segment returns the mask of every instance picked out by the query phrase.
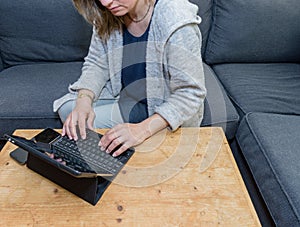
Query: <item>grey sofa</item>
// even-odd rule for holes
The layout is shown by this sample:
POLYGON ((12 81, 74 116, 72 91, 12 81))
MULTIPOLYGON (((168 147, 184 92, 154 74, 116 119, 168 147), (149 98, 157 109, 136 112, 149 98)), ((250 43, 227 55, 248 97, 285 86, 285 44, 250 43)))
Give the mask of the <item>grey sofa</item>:
MULTIPOLYGON (((204 59, 210 66, 223 86, 239 114, 240 121, 234 139, 230 144, 233 151, 263 225, 294 226, 300 226, 300 148, 300 42, 300 5, 298 0, 289 0, 285 1, 277 0, 268 1, 256 0, 249 1, 241 0, 214 0, 212 7, 212 20, 205 48, 204 59)), ((200 8, 202 1, 198 1, 200 8)))
MULTIPOLYGON (((282 226, 300 226, 300 117, 300 7, 299 0, 189 0, 199 6, 199 14, 203 20, 200 26, 203 38, 202 52, 204 63, 205 76, 208 93, 205 102, 205 113, 202 126, 218 126, 223 127, 261 222, 265 226, 277 225, 282 226)), ((21 3, 8 0, 0 0, 0 134, 9 133, 18 128, 43 128, 48 127, 59 128, 63 127, 57 115, 52 110, 52 101, 67 92, 67 86, 79 77, 83 59, 88 50, 91 28, 74 9, 71 0, 49 1, 28 0, 21 3)))
MULTIPOLYGON (((28 0, 23 4, 7 0, 1 0, 0 5, 0 134, 9 133, 18 128, 40 128, 51 127, 58 128, 63 127, 57 114, 52 111, 52 105, 53 101, 67 92, 68 85, 76 80, 80 76, 83 59, 86 55, 88 50, 92 29, 77 12, 73 6, 71 0, 49 1, 28 0)), ((238 121, 238 115, 234 107, 209 66, 205 65, 205 69, 210 76, 207 80, 208 85, 220 95, 222 99, 218 98, 212 91, 207 95, 211 97, 212 101, 206 100, 208 110, 217 107, 219 111, 208 111, 202 125, 211 125, 212 119, 217 125, 226 129, 227 136, 233 139, 238 121)))

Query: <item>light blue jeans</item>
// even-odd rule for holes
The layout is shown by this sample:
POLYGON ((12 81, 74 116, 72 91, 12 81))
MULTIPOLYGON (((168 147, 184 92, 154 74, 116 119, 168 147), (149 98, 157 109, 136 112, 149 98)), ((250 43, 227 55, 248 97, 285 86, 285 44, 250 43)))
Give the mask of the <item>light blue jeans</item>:
MULTIPOLYGON (((93 104, 93 107, 96 115, 94 123, 94 128, 110 128, 116 125, 124 122, 117 101, 114 99, 108 99, 104 100, 99 100, 93 104)), ((71 112, 74 108, 76 103, 76 100, 73 100, 69 101, 64 104, 59 108, 58 113, 63 123, 66 119, 71 112)))

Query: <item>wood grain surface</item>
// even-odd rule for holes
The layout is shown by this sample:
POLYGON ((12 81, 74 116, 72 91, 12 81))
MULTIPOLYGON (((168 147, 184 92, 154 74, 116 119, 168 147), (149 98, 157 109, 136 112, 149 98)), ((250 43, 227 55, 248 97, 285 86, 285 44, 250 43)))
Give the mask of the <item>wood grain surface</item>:
MULTIPOLYGON (((0 153, 0 226, 131 226, 189 226, 260 226, 259 220, 256 214, 222 129, 213 128, 182 128, 173 133, 165 130, 154 136, 135 148, 136 152, 126 166, 108 188, 97 205, 93 206, 52 182, 23 166, 18 164, 9 157, 9 153, 16 147, 8 142, 0 153)), ((16 135, 32 138, 40 130, 16 130, 16 135)), ((103 128, 99 133, 106 133, 103 128)))

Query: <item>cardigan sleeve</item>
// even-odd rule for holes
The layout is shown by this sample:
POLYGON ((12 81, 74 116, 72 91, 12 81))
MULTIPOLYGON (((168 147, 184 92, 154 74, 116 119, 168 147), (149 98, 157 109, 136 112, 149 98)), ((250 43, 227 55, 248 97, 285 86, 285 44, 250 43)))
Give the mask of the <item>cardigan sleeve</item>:
POLYGON ((201 55, 201 34, 197 24, 188 24, 176 30, 170 37, 166 45, 164 56, 166 62, 164 66, 167 71, 168 78, 165 78, 168 83, 170 94, 162 104, 156 107, 155 112, 162 116, 170 125, 171 130, 175 130, 185 122, 189 120, 199 113, 203 106, 206 93, 202 60, 201 55))
POLYGON ((95 95, 95 100, 98 98, 103 88, 108 80, 109 80, 108 59, 106 47, 104 44, 104 41, 101 40, 97 34, 95 27, 94 27, 88 54, 85 58, 84 61, 80 78, 73 84, 69 88, 70 92, 75 92, 81 89, 87 89, 92 91, 95 95))

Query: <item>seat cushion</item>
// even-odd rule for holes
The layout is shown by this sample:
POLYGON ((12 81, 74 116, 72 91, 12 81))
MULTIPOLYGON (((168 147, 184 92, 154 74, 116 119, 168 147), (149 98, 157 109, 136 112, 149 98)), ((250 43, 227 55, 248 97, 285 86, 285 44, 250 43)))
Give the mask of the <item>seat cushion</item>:
POLYGON ((238 109, 240 115, 242 116, 247 113, 252 112, 264 112, 288 114, 300 114, 300 64, 284 63, 280 64, 274 63, 276 64, 221 64, 213 66, 213 68, 228 94, 238 109))
POLYGON ((57 62, 76 61, 82 60, 86 56, 90 41, 92 31, 91 27, 76 10, 71 0, 61 0, 57 1, 53 0, 48 1, 44 0, 27 0, 21 3, 19 1, 1 0, 0 5, 0 50, 3 62, 5 67, 21 64, 27 64, 33 62, 45 62, 53 61, 57 62))
POLYGON ((213 21, 211 31, 208 39, 207 48, 205 54, 205 60, 210 64, 237 62, 246 62, 250 63, 259 62, 300 62, 300 47, 299 43, 300 35, 300 7, 299 0, 274 0, 270 1, 254 0, 215 0, 213 10, 213 21))
POLYGON ((299 226, 300 224, 300 144, 300 115, 285 115, 262 113, 248 113, 241 122, 237 132, 237 141, 250 168, 261 193, 277 226, 299 226))
POLYGON ((236 131, 239 120, 239 116, 235 108, 231 102, 224 89, 222 85, 221 85, 212 69, 204 63, 205 85, 206 83, 207 95, 204 104, 204 116, 202 121, 201 126, 215 126, 222 127, 228 139, 232 139, 236 131))
POLYGON ((57 113, 53 113, 53 101, 68 92, 68 85, 74 82, 79 77, 81 72, 82 62, 73 62, 71 63, 56 63, 25 65, 11 67, 0 72, 0 82, 1 86, 0 95, 0 134, 6 133, 10 133, 17 128, 44 128, 48 126, 53 127, 62 127, 57 113))

